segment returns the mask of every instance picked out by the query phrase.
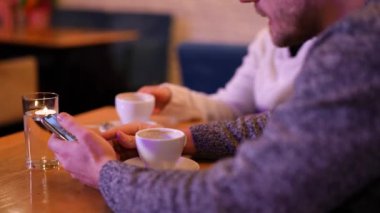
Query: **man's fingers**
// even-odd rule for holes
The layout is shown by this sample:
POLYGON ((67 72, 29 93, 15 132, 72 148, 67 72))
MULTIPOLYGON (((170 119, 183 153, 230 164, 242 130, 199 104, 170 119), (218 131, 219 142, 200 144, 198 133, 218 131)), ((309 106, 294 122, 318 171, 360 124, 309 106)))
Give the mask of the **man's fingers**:
POLYGON ((84 126, 80 125, 79 123, 75 121, 74 117, 73 117, 67 113, 63 112, 57 116, 58 121, 65 130, 76 136, 79 141, 78 142, 83 141, 78 139, 84 137, 89 133, 88 129, 84 126))
POLYGON ((116 138, 117 138, 117 132, 124 132, 124 134, 131 135, 133 135, 138 131, 143 128, 146 128, 147 125, 145 125, 139 122, 136 122, 132 123, 120 126, 117 127, 109 130, 102 133, 100 134, 107 140, 112 140, 116 138))
POLYGON ((68 152, 72 152, 70 151, 78 144, 75 142, 68 142, 64 141, 64 142, 55 135, 53 135, 55 134, 51 135, 49 140, 48 143, 48 147, 55 153, 61 155, 63 155, 68 152))
POLYGON ((120 131, 119 131, 116 133, 117 137, 117 142, 123 146, 123 147, 128 149, 132 149, 136 148, 135 139, 135 137, 130 135, 128 135, 120 131))

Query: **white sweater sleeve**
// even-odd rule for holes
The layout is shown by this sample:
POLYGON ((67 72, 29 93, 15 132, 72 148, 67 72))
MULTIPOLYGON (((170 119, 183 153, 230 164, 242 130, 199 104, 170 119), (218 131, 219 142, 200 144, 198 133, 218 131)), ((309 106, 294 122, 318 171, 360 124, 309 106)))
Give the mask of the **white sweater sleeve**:
POLYGON ((162 115, 169 116, 175 116, 178 121, 199 120, 207 121, 211 120, 224 119, 222 118, 229 119, 235 117, 227 105, 220 101, 215 99, 211 99, 209 95, 204 93, 193 91, 185 87, 168 83, 165 83, 161 85, 169 88, 172 94, 172 97, 168 105, 161 112, 162 115))
POLYGON ((254 90, 255 89, 254 85, 256 73, 260 66, 260 62, 263 56, 262 52, 265 51, 265 44, 263 44, 263 30, 258 35, 256 39, 249 45, 247 55, 243 59, 242 64, 237 69, 234 75, 225 86, 218 89, 218 91, 210 96, 212 99, 220 101, 224 103, 233 113, 235 117, 241 116, 242 115, 256 112, 257 110, 255 95, 254 90))

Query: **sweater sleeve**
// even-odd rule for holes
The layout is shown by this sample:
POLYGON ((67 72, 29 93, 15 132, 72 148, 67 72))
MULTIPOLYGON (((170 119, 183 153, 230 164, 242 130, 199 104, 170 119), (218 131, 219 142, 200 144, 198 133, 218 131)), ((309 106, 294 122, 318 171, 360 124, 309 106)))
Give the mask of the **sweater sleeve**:
POLYGON ((233 111, 223 102, 219 100, 210 98, 210 96, 204 93, 193 91, 185 87, 168 83, 165 83, 160 86, 165 86, 171 90, 172 96, 171 100, 165 108, 161 111, 161 115, 167 116, 171 116, 175 115, 177 121, 202 120, 204 121, 220 119, 230 119, 234 117, 233 111))
POLYGON ((380 63, 376 44, 380 44, 380 8, 378 5, 362 12, 353 21, 349 19, 335 27, 323 36, 312 51, 296 84, 293 98, 275 110, 261 137, 255 142, 241 142, 234 156, 221 160, 208 170, 202 171, 160 171, 134 167, 115 161, 110 161, 103 166, 100 173, 100 190, 110 208, 116 212, 311 212, 327 212, 340 205, 343 201, 366 185, 380 176, 380 98, 380 63))
POLYGON ((190 127, 195 147, 198 153, 193 157, 204 159, 217 159, 222 157, 231 156, 234 154, 239 144, 246 139, 256 140, 261 135, 266 124, 270 116, 270 112, 268 111, 258 114, 254 114, 240 117, 233 121, 220 121, 207 124, 202 124, 190 127))

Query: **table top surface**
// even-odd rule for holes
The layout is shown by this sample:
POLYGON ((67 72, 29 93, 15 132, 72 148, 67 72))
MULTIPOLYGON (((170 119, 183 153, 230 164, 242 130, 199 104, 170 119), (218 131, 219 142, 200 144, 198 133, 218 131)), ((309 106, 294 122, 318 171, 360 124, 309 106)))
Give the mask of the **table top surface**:
POLYGON ((47 29, 49 30, 37 31, 16 31, 0 32, 0 43, 6 44, 19 45, 39 47, 46 48, 66 48, 79 47, 103 44, 111 43, 116 42, 125 42, 134 41, 138 39, 138 33, 134 30, 110 30, 88 29, 59 28, 58 28, 47 29))
MULTIPOLYGON (((17 133, 6 136, 0 138, 0 212, 59 212, 63 211, 68 212, 111 212, 106 204, 99 191, 90 187, 84 185, 74 179, 63 168, 45 171, 35 170, 28 170, 25 166, 25 154, 24 135, 22 131, 17 133)), ((90 126, 95 126, 113 120, 117 120, 117 116, 114 107, 108 106, 74 116, 80 123, 90 126)), ((199 163, 202 170, 208 167, 212 164, 208 163, 199 163)), ((192 123, 183 123, 175 126, 182 127, 192 123)), ((163 121, 161 116, 155 121, 163 121)))

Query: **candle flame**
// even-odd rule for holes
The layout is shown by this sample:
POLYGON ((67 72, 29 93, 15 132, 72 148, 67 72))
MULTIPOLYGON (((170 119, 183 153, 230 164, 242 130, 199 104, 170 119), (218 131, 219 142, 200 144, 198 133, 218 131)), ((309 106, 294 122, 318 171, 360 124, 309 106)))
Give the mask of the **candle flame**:
POLYGON ((34 113, 36 114, 39 115, 44 115, 55 114, 56 112, 55 110, 49 109, 45 106, 44 107, 42 110, 38 110, 34 113))
POLYGON ((44 114, 47 114, 49 110, 47 110, 49 109, 45 106, 42 110, 44 114))

